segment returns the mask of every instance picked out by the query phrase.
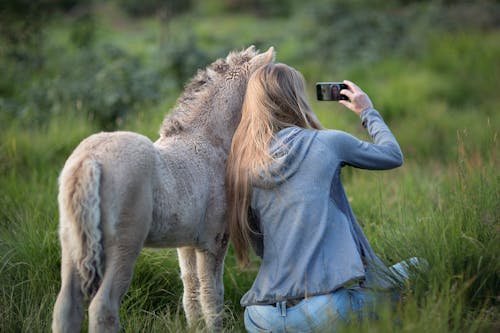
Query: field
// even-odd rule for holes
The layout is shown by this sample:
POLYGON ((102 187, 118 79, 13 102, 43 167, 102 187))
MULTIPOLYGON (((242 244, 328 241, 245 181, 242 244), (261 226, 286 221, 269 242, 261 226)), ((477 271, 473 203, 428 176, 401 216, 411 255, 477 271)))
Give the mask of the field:
MULTIPOLYGON (((283 0, 263 11, 242 0, 243 10, 237 10, 230 5, 239 1, 211 1, 186 1, 192 5, 175 16, 125 14, 114 1, 82 11, 59 12, 39 22, 21 38, 9 38, 23 18, 16 12, 8 17, 13 30, 0 35, 0 205, 0 332, 49 332, 52 309, 60 284, 60 252, 57 233, 57 178, 66 158, 82 139, 95 132, 118 129, 139 132, 155 141, 163 117, 173 106, 185 82, 200 68, 230 51, 254 44, 263 51, 273 45, 277 51, 277 61, 292 65, 305 75, 313 107, 325 127, 344 130, 368 140, 357 118, 337 104, 314 101, 314 81, 351 79, 366 91, 397 137, 405 156, 405 164, 397 170, 380 172, 345 169, 343 180, 351 205, 374 249, 388 265, 412 256, 425 257, 431 266, 402 289, 404 300, 395 313, 384 313, 378 321, 348 328, 344 332, 496 332, 500 330, 500 176, 498 131, 500 127, 500 33, 496 20, 500 7, 492 0, 473 5, 458 1, 456 6, 445 1, 375 1, 372 9, 362 1, 314 1, 307 4, 283 0), (331 23, 330 33, 319 28, 331 23), (278 7, 294 8, 285 13, 278 7)), ((124 332, 190 332, 184 321, 181 303, 182 289, 175 249, 156 250, 144 249, 139 259, 131 286, 120 311, 124 332)), ((244 331, 240 298, 250 286, 257 271, 257 259, 247 269, 238 268, 230 248, 225 267, 225 331, 244 331)))

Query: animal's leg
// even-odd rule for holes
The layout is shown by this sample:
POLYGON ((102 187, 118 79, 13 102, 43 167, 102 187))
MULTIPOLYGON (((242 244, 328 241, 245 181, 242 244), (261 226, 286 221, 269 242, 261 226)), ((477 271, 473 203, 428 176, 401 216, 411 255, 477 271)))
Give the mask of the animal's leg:
POLYGON ((177 249, 182 280, 184 289, 183 292, 183 306, 188 326, 192 327, 197 324, 202 317, 199 295, 199 289, 200 287, 197 273, 196 260, 196 253, 194 248, 186 247, 177 249))
POLYGON ((128 289, 131 281, 135 264, 142 246, 138 244, 137 240, 125 239, 120 238, 115 244, 105 247, 105 256, 106 260, 104 277, 98 290, 89 307, 89 332, 118 332, 120 328, 119 311, 121 301, 128 289))
POLYGON ((120 222, 116 224, 111 223, 113 214, 103 214, 104 235, 103 240, 103 246, 105 262, 104 276, 98 290, 89 307, 89 332, 118 332, 120 328, 119 310, 122 299, 129 287, 133 275, 134 267, 147 235, 151 224, 152 200, 146 191, 142 193, 138 191, 128 199, 135 204, 125 201, 123 210, 119 214, 120 222))
POLYGON ((89 332, 118 332, 120 328, 119 308, 123 297, 129 288, 132 278, 135 264, 149 232, 152 220, 153 204, 151 187, 147 180, 141 177, 133 177, 129 175, 127 181, 127 186, 119 191, 109 191, 102 197, 101 206, 107 208, 101 210, 102 245, 104 256, 104 270, 103 277, 98 290, 89 307, 88 315, 89 319, 89 332), (112 201, 121 199, 119 210, 114 208, 116 204, 112 201), (120 193, 121 197, 116 194, 120 193))
POLYGON ((200 283, 200 297, 201 305, 208 331, 221 331, 223 327, 224 290, 223 277, 224 261, 228 245, 227 237, 225 237, 218 242, 219 249, 214 254, 208 251, 197 251, 197 263, 198 275, 200 283))
POLYGON ((53 313, 52 330, 55 333, 70 332, 79 332, 84 319, 83 300, 83 295, 81 289, 81 284, 79 275, 75 265, 71 260, 68 248, 65 244, 65 240, 61 239, 62 250, 61 273, 61 288, 56 301, 53 313))

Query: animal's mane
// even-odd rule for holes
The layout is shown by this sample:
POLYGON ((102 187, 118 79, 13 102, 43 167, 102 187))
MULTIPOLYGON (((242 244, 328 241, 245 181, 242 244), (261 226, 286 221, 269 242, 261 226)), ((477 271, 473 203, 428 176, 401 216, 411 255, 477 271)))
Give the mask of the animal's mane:
POLYGON ((182 132, 189 128, 195 121, 199 121, 201 114, 206 111, 213 99, 212 98, 218 87, 223 81, 229 78, 233 78, 232 74, 238 68, 251 59, 259 53, 252 47, 242 51, 233 51, 225 58, 220 58, 208 66, 204 69, 199 69, 193 78, 186 85, 183 91, 177 100, 176 104, 171 111, 165 117, 160 130, 160 135, 163 137, 182 132))

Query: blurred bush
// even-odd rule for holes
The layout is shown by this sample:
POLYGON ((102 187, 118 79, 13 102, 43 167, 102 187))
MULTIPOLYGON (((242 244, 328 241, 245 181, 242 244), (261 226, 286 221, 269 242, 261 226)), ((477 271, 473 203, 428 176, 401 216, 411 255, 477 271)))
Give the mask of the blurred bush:
POLYGON ((162 70, 165 75, 175 79, 178 88, 181 89, 190 78, 195 74, 198 69, 206 67, 210 63, 217 57, 220 57, 220 54, 214 55, 216 54, 209 53, 201 47, 199 39, 191 32, 187 32, 182 34, 171 36, 168 41, 169 42, 162 45, 159 53, 160 57, 159 62, 161 65, 162 70))
POLYGON ((93 15, 88 11, 86 11, 79 15, 75 18, 70 28, 70 38, 73 44, 78 47, 83 48, 92 46, 95 40, 96 36, 96 26, 97 24, 93 15))
POLYGON ((129 14, 133 16, 147 16, 164 13, 170 17, 176 16, 185 12, 192 8, 193 0, 116 0, 120 7, 121 7, 129 14))
POLYGON ((226 7, 228 11, 233 12, 249 12, 261 17, 287 17, 291 15, 294 11, 294 7, 297 2, 296 0, 225 0, 224 2, 226 7))
POLYGON ((0 34, 5 48, 25 43, 29 43, 40 36, 43 26, 49 18, 59 13, 66 13, 76 8, 88 8, 93 1, 83 0, 1 0, 0 5, 0 34))
POLYGON ((388 57, 398 57, 411 58, 425 52, 429 39, 434 34, 441 31, 447 32, 496 29, 500 24, 500 4, 493 0, 485 0, 474 2, 464 0, 449 1, 377 0, 367 1, 361 0, 319 0, 312 2, 305 2, 297 9, 293 20, 301 23, 294 26, 293 34, 301 41, 303 57, 317 59, 322 67, 318 72, 341 69, 353 65, 373 64, 388 57))
MULTIPOLYGON (((60 56, 60 54, 71 54, 66 50, 57 48, 47 50, 44 55, 45 63, 44 69, 31 76, 18 66, 11 67, 1 61, 0 67, 11 81, 13 87, 9 89, 5 88, 0 99, 0 107, 2 111, 2 121, 17 119, 33 124, 43 124, 51 117, 65 113, 85 113, 94 120, 104 129, 114 129, 123 121, 127 114, 144 104, 157 103, 163 91, 164 83, 157 68, 146 67, 140 59, 113 45, 105 45, 100 47, 84 49, 69 56, 60 56), (21 78, 25 78, 27 82, 17 81, 21 78)), ((0 87, 9 86, 4 81, 0 87)))
MULTIPOLYGON (((148 32, 160 28, 160 36, 148 33, 150 51, 144 51, 143 44, 131 49, 128 38, 121 44, 114 42, 95 14, 103 8, 101 3, 80 0, 2 2, 0 6, 0 33, 0 126, 14 120, 41 125, 49 118, 62 113, 83 113, 106 129, 116 128, 128 114, 147 105, 158 104, 166 93, 176 94, 196 71, 232 49, 255 43, 258 47, 277 46, 279 60, 297 65, 307 79, 326 80, 335 75, 361 79, 378 100, 388 120, 407 115, 410 106, 424 100, 439 104, 443 100, 452 107, 468 106, 486 102, 485 96, 493 96, 498 66, 494 66, 499 44, 495 36, 484 40, 480 48, 469 35, 441 43, 450 31, 478 31, 477 38, 484 39, 488 31, 498 28, 500 4, 494 0, 468 1, 356 0, 320 0, 309 2, 294 0, 225 0, 217 7, 214 0, 202 4, 198 1, 114 0, 104 5, 116 4, 132 16, 155 16, 147 26, 148 32), (199 21, 200 9, 212 6, 220 11, 214 17, 199 21), (69 37, 54 37, 54 30, 69 37), (52 25, 57 27, 47 33, 45 28, 52 25), (187 14, 174 20, 173 15, 187 14), (237 15, 228 18, 227 12, 237 15)), ((135 18, 124 18, 130 24, 135 18)))

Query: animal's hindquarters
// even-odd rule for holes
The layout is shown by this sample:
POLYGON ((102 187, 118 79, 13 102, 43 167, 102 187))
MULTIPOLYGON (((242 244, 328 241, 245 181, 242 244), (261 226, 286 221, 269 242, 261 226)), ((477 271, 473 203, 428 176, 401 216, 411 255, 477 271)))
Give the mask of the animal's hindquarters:
POLYGON ((59 186, 60 236, 69 239, 66 243, 61 241, 61 245, 66 246, 72 260, 80 273, 83 294, 90 299, 95 293, 104 274, 104 239, 112 240, 117 237, 134 239, 141 232, 147 234, 152 219, 152 184, 157 161, 157 152, 150 140, 144 136, 130 132, 97 133, 82 141, 67 160, 59 179, 59 186), (137 215, 137 212, 143 212, 143 216, 138 216, 134 219, 129 218, 137 215))
POLYGON ((119 327, 118 309, 122 297, 128 288, 135 263, 151 224, 152 214, 152 186, 157 158, 157 153, 151 141, 143 136, 126 132, 96 134, 84 140, 73 152, 66 162, 59 178, 59 196, 60 225, 59 230, 62 256, 61 279, 61 288, 54 308, 53 321, 53 331, 58 332, 72 332, 79 331, 83 320, 83 299, 92 300, 93 309, 99 309, 89 314, 90 324, 102 314, 98 312, 112 304, 113 327, 119 327), (102 288, 106 279, 115 279, 111 288, 102 288), (97 297, 110 301, 93 302, 97 297))

